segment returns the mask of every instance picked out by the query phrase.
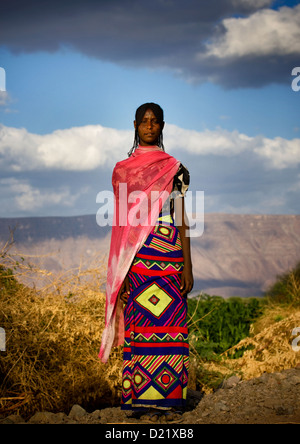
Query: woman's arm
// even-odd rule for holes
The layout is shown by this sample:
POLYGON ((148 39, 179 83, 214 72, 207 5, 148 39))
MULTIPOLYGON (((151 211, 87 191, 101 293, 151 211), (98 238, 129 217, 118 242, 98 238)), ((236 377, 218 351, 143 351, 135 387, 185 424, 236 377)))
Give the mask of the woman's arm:
MULTIPOLYGON (((121 300, 124 304, 127 304, 130 293, 130 287, 129 278, 128 274, 130 272, 128 271, 122 284, 118 293, 117 298, 121 300)), ((134 258, 129 268, 129 270, 130 270, 132 263, 133 265, 134 260, 134 258)))
POLYGON ((118 298, 125 304, 127 304, 130 293, 129 279, 128 274, 127 274, 119 290, 117 298, 118 298))
POLYGON ((186 295, 192 290, 194 282, 192 270, 192 266, 190 246, 190 238, 188 234, 189 227, 186 212, 185 213, 184 197, 179 197, 174 199, 175 219, 175 223, 178 229, 180 236, 182 247, 184 262, 184 268, 181 275, 181 285, 180 290, 182 296, 186 295))

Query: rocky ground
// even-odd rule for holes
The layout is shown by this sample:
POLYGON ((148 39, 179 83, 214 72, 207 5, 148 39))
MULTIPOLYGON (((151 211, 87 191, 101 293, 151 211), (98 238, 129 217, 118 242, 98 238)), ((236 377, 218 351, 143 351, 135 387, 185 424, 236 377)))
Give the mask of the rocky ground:
MULTIPOLYGON (((235 376, 224 381, 221 387, 213 393, 202 396, 197 392, 189 391, 189 411, 186 411, 176 423, 187 424, 253 424, 257 423, 266 424, 300 424, 300 364, 295 368, 276 373, 265 373, 260 377, 244 381, 235 376)), ((145 420, 128 417, 119 407, 108 408, 94 411, 89 413, 78 405, 74 405, 68 415, 64 413, 38 412, 27 421, 17 415, 11 415, 0 419, 0 423, 7 424, 27 423, 32 424, 130 424, 150 423, 149 419, 145 420)), ((163 415, 158 421, 159 425, 169 423, 163 415)))

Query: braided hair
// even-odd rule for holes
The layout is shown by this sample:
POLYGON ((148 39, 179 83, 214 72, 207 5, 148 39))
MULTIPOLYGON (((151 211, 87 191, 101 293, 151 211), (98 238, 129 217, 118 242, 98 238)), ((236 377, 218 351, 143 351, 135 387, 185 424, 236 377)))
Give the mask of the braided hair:
MULTIPOLYGON (((136 126, 135 133, 134 142, 132 147, 128 153, 129 158, 134 151, 138 146, 139 144, 138 126, 140 125, 147 110, 150 109, 153 113, 157 119, 159 123, 161 128, 163 128, 164 118, 164 116, 163 109, 157 104, 150 102, 151 103, 146 103, 137 108, 135 115, 136 126)), ((162 129, 161 132, 157 141, 157 145, 164 150, 162 129)))

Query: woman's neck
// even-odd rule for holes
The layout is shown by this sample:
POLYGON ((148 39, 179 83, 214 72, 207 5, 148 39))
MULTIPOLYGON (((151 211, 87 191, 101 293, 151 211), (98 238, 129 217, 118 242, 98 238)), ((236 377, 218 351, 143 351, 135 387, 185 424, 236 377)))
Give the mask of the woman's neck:
POLYGON ((158 147, 160 146, 154 145, 148 146, 138 145, 137 151, 138 149, 140 152, 153 151, 162 151, 162 148, 158 147))

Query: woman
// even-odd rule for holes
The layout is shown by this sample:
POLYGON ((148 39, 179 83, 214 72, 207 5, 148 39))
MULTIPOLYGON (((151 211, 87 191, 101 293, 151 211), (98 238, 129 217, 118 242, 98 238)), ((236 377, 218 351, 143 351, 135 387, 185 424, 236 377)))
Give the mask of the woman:
POLYGON ((188 371, 188 345, 186 313, 187 309, 187 295, 193 287, 193 280, 189 238, 184 207, 184 195, 189 183, 189 172, 178 160, 164 152, 162 131, 164 127, 163 111, 160 106, 153 103, 146 103, 137 109, 134 123, 135 131, 135 141, 127 159, 116 164, 112 180, 115 197, 115 208, 107 280, 106 322, 99 355, 103 362, 107 361, 111 346, 124 343, 124 356, 122 386, 122 409, 136 411, 147 411, 156 417, 162 410, 166 414, 185 406, 188 371), (128 197, 124 200, 124 186, 128 197))

